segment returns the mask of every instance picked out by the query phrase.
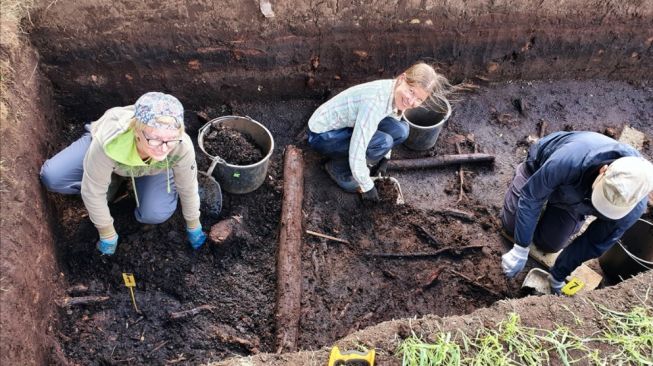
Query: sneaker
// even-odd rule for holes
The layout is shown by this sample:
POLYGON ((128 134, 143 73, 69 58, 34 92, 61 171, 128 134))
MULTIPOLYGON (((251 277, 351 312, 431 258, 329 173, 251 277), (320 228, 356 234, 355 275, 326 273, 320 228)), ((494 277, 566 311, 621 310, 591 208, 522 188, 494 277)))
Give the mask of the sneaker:
POLYGON ((327 173, 337 184, 340 187, 347 192, 353 193, 358 191, 359 185, 355 180, 352 175, 350 170, 348 160, 329 160, 324 166, 327 173))

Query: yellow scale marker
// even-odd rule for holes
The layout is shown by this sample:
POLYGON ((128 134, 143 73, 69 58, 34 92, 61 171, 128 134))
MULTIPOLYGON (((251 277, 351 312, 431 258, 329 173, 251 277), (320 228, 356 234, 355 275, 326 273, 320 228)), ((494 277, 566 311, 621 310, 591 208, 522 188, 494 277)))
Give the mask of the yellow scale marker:
POLYGON ((133 304, 135 309, 137 313, 141 313, 137 307, 134 294, 134 288, 136 285, 134 277, 132 273, 122 273, 123 278, 125 285, 125 286, 129 288, 133 304))
POLYGON ((568 296, 572 296, 577 293, 580 289, 582 289, 585 285, 583 281, 575 277, 574 276, 561 290, 562 293, 568 296))

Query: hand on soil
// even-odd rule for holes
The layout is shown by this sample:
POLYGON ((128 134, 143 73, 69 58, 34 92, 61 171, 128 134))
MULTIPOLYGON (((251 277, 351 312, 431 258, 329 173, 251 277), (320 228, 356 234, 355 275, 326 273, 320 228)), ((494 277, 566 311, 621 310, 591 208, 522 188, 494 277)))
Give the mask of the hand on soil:
POLYGON ((361 197, 363 201, 372 202, 380 202, 380 198, 377 190, 375 186, 372 189, 366 192, 361 193, 361 197))
POLYGON ((188 239, 193 249, 197 249, 201 247, 204 243, 206 240, 206 234, 202 231, 202 227, 201 225, 196 228, 191 229, 187 227, 187 233, 188 239))

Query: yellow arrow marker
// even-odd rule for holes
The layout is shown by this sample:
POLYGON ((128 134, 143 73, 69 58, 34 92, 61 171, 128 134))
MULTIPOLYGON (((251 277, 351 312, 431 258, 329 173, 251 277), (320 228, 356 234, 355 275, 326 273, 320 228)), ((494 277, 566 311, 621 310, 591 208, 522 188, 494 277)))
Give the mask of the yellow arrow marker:
POLYGON ((133 274, 129 273, 122 273, 123 278, 126 288, 127 286, 130 290, 131 296, 134 307, 137 313, 140 313, 135 300, 134 292, 134 288, 136 284, 133 274))

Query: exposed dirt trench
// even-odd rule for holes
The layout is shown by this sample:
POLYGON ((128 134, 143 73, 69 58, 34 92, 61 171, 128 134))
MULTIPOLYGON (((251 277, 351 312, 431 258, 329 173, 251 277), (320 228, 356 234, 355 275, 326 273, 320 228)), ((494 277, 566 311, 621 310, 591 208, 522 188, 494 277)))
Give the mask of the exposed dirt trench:
MULTIPOLYGON (((302 251, 302 302, 298 346, 303 350, 317 350, 359 330, 390 320, 426 316, 463 316, 507 298, 520 298, 519 285, 525 273, 511 281, 501 275, 500 256, 509 245, 498 234, 497 214, 515 166, 525 157, 528 135, 538 135, 540 122, 546 121, 547 131, 582 130, 619 134, 626 125, 653 137, 653 61, 650 35, 641 35, 642 24, 650 24, 652 5, 630 3, 603 10, 603 2, 575 1, 560 11, 546 1, 539 9, 510 2, 490 10, 483 2, 434 6, 419 2, 382 3, 372 11, 362 3, 300 1, 293 5, 276 4, 276 19, 265 19, 254 4, 232 1, 219 7, 197 1, 138 4, 90 0, 74 4, 38 3, 25 23, 31 41, 1 46, 13 69, 9 93, 3 93, 2 158, 2 334, 3 360, 13 364, 196 364, 275 351, 276 254, 283 182, 282 152, 289 143, 305 150, 304 229, 340 238, 347 244, 305 234, 302 251), (163 90, 178 96, 186 107, 186 125, 193 138, 205 120, 225 115, 250 116, 271 130, 276 146, 266 180, 258 190, 246 195, 225 194, 221 217, 202 216, 204 228, 229 217, 239 217, 241 227, 233 238, 220 246, 207 245, 195 253, 187 245, 180 211, 162 225, 142 226, 134 220, 134 192, 110 207, 122 240, 114 257, 100 257, 95 248, 96 234, 80 198, 45 193, 37 180, 41 162, 80 136, 84 125, 110 107, 129 104, 147 90, 163 90), (497 156, 493 166, 462 166, 462 183, 459 167, 392 173, 401 183, 406 205, 363 206, 356 195, 341 192, 322 170, 322 158, 308 149, 303 132, 310 114, 325 100, 357 82, 390 77, 419 59, 435 62, 454 81, 471 82, 478 87, 457 97, 452 115, 434 149, 420 153, 401 147, 392 152, 394 158, 414 158, 456 153, 456 143, 467 153, 477 151, 497 156), (101 296, 109 299, 95 305, 62 307, 56 304, 66 296, 101 296), (387 258, 376 254, 432 251, 459 247, 434 258, 387 258), (121 277, 125 271, 136 277, 135 299, 141 313, 136 312, 121 277)), ((549 299, 531 299, 535 310, 519 307, 534 318, 549 299)), ((197 148, 200 169, 207 169, 209 162, 197 148)), ((648 139, 641 152, 651 160, 653 152, 648 139)), ((637 286, 627 283, 613 291, 627 291, 637 286)), ((605 301, 622 306, 617 294, 605 301)))

